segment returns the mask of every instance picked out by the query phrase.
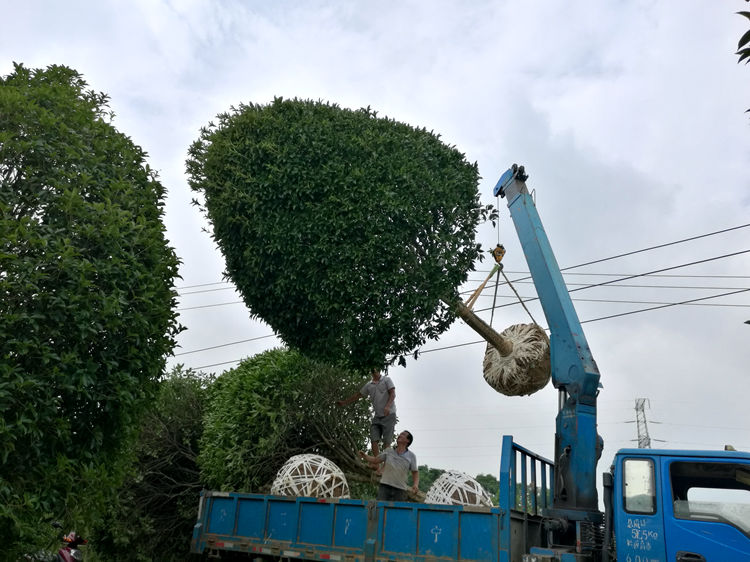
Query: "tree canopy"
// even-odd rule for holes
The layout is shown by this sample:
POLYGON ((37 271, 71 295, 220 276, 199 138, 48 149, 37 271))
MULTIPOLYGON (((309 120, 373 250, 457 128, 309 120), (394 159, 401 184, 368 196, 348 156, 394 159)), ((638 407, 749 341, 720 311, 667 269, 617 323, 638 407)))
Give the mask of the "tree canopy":
POLYGON ((278 98, 268 105, 245 104, 219 115, 217 120, 201 130, 200 138, 191 146, 187 163, 191 187, 203 196, 203 209, 213 226, 213 235, 226 260, 227 272, 253 314, 267 322, 288 344, 315 358, 365 369, 382 367, 390 358, 410 353, 429 338, 437 338, 454 319, 450 303, 482 251, 474 241, 476 228, 492 211, 479 203, 477 167, 435 133, 379 116, 369 108, 353 111, 328 103, 278 98))
POLYGON ((339 466, 344 472, 369 476, 369 472, 359 460, 355 453, 366 446, 369 433, 369 403, 363 399, 345 409, 335 406, 335 400, 357 392, 364 382, 345 371, 312 360, 293 350, 274 349, 245 360, 235 368, 220 375, 211 386, 204 416, 204 431, 200 447, 199 462, 203 479, 211 489, 256 492, 268 490, 279 469, 293 455, 310 453, 324 456, 339 466))
POLYGON ((112 126, 107 95, 89 90, 80 74, 62 65, 34 71, 17 64, 13 73, 0 79, 0 357, 0 409, 4 418, 0 430, 0 542, 6 544, 44 514, 59 517, 79 498, 80 504, 88 503, 98 474, 104 479, 136 427, 136 416, 147 401, 173 347, 177 330, 173 283, 179 261, 165 239, 162 221, 164 189, 145 161, 145 152, 112 126))

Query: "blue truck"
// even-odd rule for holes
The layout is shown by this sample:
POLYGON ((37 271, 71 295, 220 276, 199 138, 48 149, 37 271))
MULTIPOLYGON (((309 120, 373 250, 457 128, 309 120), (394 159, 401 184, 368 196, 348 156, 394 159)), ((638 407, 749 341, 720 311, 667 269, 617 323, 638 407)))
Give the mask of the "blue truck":
POLYGON ((750 453, 732 450, 706 451, 623 449, 617 452, 609 470, 602 474, 603 510, 599 507, 596 468, 604 444, 597 432, 596 401, 601 385, 597 368, 535 206, 525 182, 528 177, 522 166, 513 165, 499 180, 493 192, 506 200, 549 326, 551 380, 559 394, 556 423, 554 462, 527 450, 507 435, 502 441, 498 507, 435 505, 420 503, 289 497, 210 491, 202 492, 191 548, 193 553, 226 560, 293 559, 351 561, 447 561, 451 560, 505 562, 647 562, 750 561, 750 453))

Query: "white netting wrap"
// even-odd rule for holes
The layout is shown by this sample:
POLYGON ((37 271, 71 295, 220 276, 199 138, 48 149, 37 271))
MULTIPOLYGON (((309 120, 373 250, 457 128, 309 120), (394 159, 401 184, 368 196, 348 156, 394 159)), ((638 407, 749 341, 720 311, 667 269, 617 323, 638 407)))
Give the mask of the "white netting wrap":
POLYGON ((504 358, 495 347, 489 344, 486 349, 483 366, 484 377, 488 384, 500 393, 510 396, 520 396, 534 393, 543 388, 548 382, 550 378, 550 356, 549 339, 546 333, 539 325, 533 324, 519 324, 511 326, 501 333, 502 337, 513 343, 513 351, 504 358))
POLYGON ((280 469, 272 485, 271 490, 271 495, 312 497, 325 498, 349 498, 349 488, 345 476, 336 464, 322 456, 310 454, 292 456, 280 469))
POLYGON ((440 475, 431 486, 425 497, 424 503, 458 505, 467 505, 491 507, 493 504, 490 496, 476 480, 464 473, 457 471, 447 471, 440 475))

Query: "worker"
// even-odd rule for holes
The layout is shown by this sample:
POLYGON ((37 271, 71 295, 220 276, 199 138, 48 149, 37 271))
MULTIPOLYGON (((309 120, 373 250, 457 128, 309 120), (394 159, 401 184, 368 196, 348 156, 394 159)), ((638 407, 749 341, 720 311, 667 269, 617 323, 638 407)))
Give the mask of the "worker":
POLYGON ((336 402, 338 406, 345 406, 351 404, 364 397, 369 398, 374 411, 370 429, 370 434, 373 457, 378 457, 380 453, 379 443, 382 439, 383 451, 390 446, 393 439, 396 420, 395 386, 390 377, 381 375, 380 370, 373 370, 371 374, 371 380, 358 391, 348 398, 336 402))
POLYGON ((376 500, 391 501, 403 501, 407 500, 408 480, 408 474, 411 470, 412 480, 411 492, 415 494, 418 490, 419 480, 419 475, 416 456, 408 448, 413 441, 413 435, 408 431, 401 431, 396 439, 396 447, 387 449, 376 457, 368 455, 361 450, 358 455, 372 465, 382 463, 383 467, 376 500))

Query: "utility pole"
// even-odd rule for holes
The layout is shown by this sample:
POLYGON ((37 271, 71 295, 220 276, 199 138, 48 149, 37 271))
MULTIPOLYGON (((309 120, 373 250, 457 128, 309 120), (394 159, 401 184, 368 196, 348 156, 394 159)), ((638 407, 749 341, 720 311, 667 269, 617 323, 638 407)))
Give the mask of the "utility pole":
POLYGON ((650 404, 647 398, 639 398, 635 400, 636 421, 637 425, 638 448, 651 448, 651 439, 649 435, 645 411, 645 406, 647 402, 650 408, 650 404))

